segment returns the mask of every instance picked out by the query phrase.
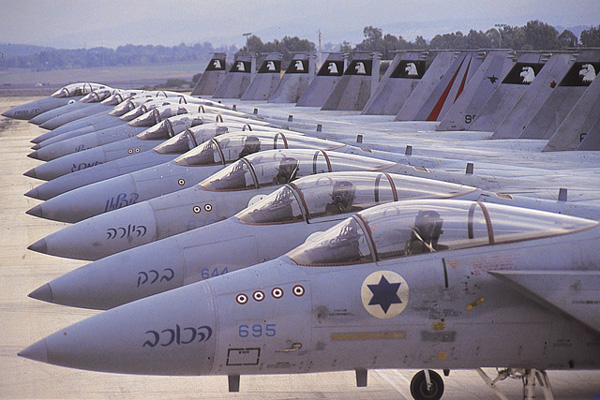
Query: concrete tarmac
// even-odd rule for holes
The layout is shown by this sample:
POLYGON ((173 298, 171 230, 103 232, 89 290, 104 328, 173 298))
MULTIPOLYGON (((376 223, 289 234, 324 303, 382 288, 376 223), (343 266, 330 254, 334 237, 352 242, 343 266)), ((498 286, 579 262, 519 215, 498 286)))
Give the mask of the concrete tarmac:
MULTIPOLYGON (((369 370, 368 387, 356 388, 354 372, 344 372, 292 375, 241 376, 240 393, 228 393, 226 376, 202 377, 163 377, 109 374, 83 371, 44 364, 17 357, 18 352, 38 340, 60 329, 96 313, 97 312, 49 304, 28 298, 28 293, 45 283, 85 263, 81 261, 63 259, 40 254, 27 250, 28 245, 61 228, 64 224, 29 216, 24 212, 40 202, 22 195, 43 182, 23 176, 24 172, 41 163, 25 156, 30 152, 31 139, 43 133, 42 129, 26 122, 1 118, 0 123, 0 243, 0 399, 232 399, 261 400, 298 399, 411 399, 409 385, 416 370, 369 370)), ((548 371, 556 399, 600 399, 600 371, 548 371)), ((473 400, 497 398, 474 370, 452 371, 444 381, 446 387, 443 399, 458 399, 473 400)), ((520 380, 507 379, 497 385, 509 399, 522 399, 522 386, 520 380)), ((35 99, 26 97, 0 98, 0 113, 12 107, 35 99)), ((485 368, 489 376, 495 377, 494 369, 485 368)), ((543 398, 542 391, 537 389, 537 399, 543 398)))

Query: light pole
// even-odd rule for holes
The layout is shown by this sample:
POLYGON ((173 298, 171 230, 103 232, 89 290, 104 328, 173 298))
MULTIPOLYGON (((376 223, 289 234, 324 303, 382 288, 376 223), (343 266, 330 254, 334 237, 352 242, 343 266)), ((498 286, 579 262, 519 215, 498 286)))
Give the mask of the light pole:
POLYGON ((498 48, 501 48, 502 32, 503 31, 499 28, 503 28, 509 25, 505 24, 495 24, 495 27, 500 29, 497 29, 499 34, 499 44, 498 48))
POLYGON ((248 37, 253 34, 250 32, 246 33, 243 33, 242 36, 244 36, 246 40, 246 45, 247 43, 248 37))

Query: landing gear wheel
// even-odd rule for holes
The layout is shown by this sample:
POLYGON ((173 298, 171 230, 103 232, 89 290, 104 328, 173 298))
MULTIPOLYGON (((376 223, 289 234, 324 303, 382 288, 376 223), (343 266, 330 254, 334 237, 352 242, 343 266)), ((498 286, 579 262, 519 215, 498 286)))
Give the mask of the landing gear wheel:
POLYGON ((444 389, 444 385, 443 380, 440 375, 433 371, 429 370, 430 379, 431 383, 428 388, 425 371, 420 371, 412 378, 410 386, 411 394, 415 400, 439 400, 442 396, 444 389))

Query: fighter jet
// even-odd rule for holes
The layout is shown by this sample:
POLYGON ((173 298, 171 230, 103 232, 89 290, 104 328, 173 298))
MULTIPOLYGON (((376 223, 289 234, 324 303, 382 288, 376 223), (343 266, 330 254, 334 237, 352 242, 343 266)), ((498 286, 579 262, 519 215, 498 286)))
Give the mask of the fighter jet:
MULTIPOLYGON (((90 115, 94 112, 94 106, 99 102, 105 99, 110 95, 120 92, 129 92, 121 89, 114 89, 107 87, 106 88, 95 90, 90 93, 79 100, 70 104, 50 110, 31 119, 29 122, 33 124, 41 125, 53 118, 61 116, 79 109, 88 109, 88 114, 85 112, 77 114, 78 117, 90 115)), ((153 91, 153 93, 160 97, 182 97, 181 93, 166 91, 153 91)))
MULTIPOLYGON (((223 122, 241 127, 251 123, 255 126, 266 125, 260 121, 252 122, 248 119, 225 115, 210 113, 186 113, 169 117, 168 112, 163 113, 156 109, 148 115, 132 122, 119 130, 130 134, 118 133, 118 127, 106 132, 88 134, 76 139, 78 143, 101 143, 96 146, 56 158, 46 163, 33 168, 25 173, 26 176, 47 180, 52 180, 63 175, 89 168, 115 160, 144 152, 149 150, 189 128, 199 125, 217 122, 223 122), (162 120, 137 134, 130 133, 153 123, 152 118, 162 120), (121 140, 114 140, 118 134, 121 140)), ((69 148, 72 139, 49 146, 56 150, 69 148)), ((42 152, 45 148, 38 151, 42 152)))
MULTIPOLYGON (((63 115, 78 110, 89 108, 93 114, 94 106, 98 103, 104 100, 113 94, 122 91, 119 89, 115 89, 108 87, 100 89, 95 89, 77 101, 68 104, 60 107, 49 110, 36 116, 29 120, 29 123, 41 126, 44 123, 58 116, 63 115)), ((44 129, 52 129, 47 127, 44 129)))
MULTIPOLYGON (((234 131, 252 130, 251 126, 242 119, 238 119, 234 117, 226 117, 224 124, 222 118, 217 116, 212 124, 205 114, 199 115, 187 114, 176 118, 181 126, 170 124, 165 121, 154 128, 150 128, 139 135, 125 140, 85 151, 83 155, 90 158, 96 157, 89 162, 76 157, 79 153, 53 160, 52 165, 44 164, 26 172, 25 175, 32 177, 55 178, 29 191, 24 194, 29 197, 46 200, 74 189, 121 175, 128 172, 133 172, 168 162, 203 143, 210 138, 204 135, 212 128, 213 135, 225 133, 224 127, 232 127, 234 131), (191 142, 180 142, 186 137, 170 136, 175 128, 179 131, 189 129, 194 138, 191 142), (204 125, 206 120, 207 129, 193 129, 204 125), (201 132, 197 139, 195 132, 201 132), (91 168, 101 167, 97 171, 91 168)), ((264 130, 267 128, 257 123, 258 127, 264 130)))
MULTIPOLYGON (((433 369, 444 370, 498 367, 500 379, 521 371, 525 391, 532 391, 537 376, 546 392, 552 390, 545 370, 599 369, 600 361, 598 306, 600 277, 600 231, 599 222, 520 208, 455 200, 417 200, 380 205, 360 212, 275 260, 182 287, 106 311, 52 334, 20 352, 20 356, 47 363, 80 369, 118 373, 162 375, 228 375, 230 391, 239 391, 240 375, 355 370, 357 386, 366 386, 369 369, 404 368, 424 368, 410 383, 414 399, 441 399, 444 381, 433 369)), ((172 275, 160 269, 155 283, 164 283, 172 275)), ((172 259, 166 257, 163 267, 167 269, 172 259)), ((139 272, 149 272, 139 263, 139 272)))
MULTIPOLYGON (((30 296, 37 299, 73 306, 105 309, 170 289, 249 266, 281 255, 304 242, 313 233, 327 229, 353 213, 381 203, 418 198, 477 198, 478 194, 475 188, 432 181, 428 182, 400 175, 377 172, 363 172, 373 169, 373 163, 360 167, 356 158, 336 158, 339 164, 334 167, 362 172, 342 172, 306 176, 279 189, 228 219, 170 237, 107 257, 64 275, 34 291, 30 296), (152 271, 160 272, 157 280, 152 271), (166 263, 164 257, 168 257, 170 262, 166 263)), ((124 225, 124 221, 113 219, 111 226, 102 233, 116 245, 126 237, 133 241, 144 240, 144 236, 161 236, 161 228, 142 223, 124 225)), ((271 187, 284 175, 283 181, 290 180, 300 164, 296 158, 283 152, 265 169, 269 172, 259 179, 271 187)), ((227 175, 220 174, 207 184, 208 190, 239 190, 239 185, 250 186, 240 171, 234 169, 227 175)), ((164 209, 155 225, 159 225, 178 214, 182 209, 164 209)), ((227 208, 217 203, 207 202, 202 205, 201 213, 211 214, 214 208, 227 208)), ((79 254, 99 253, 77 245, 79 254)), ((247 176, 252 174, 246 163, 240 162, 238 166, 245 166, 247 176)), ((304 164, 304 174, 312 172, 312 166, 304 164)), ((97 236, 99 245, 106 240, 97 236)), ((45 243, 53 245, 51 239, 45 243)), ((73 247, 81 242, 76 240, 73 247)))
POLYGON ((221 109, 217 109, 202 105, 192 104, 167 104, 169 105, 160 106, 133 120, 126 125, 121 125, 106 129, 96 132, 92 132, 56 142, 43 147, 29 155, 30 157, 46 161, 50 161, 63 156, 75 153, 81 153, 86 150, 130 138, 139 132, 135 128, 148 128, 153 126, 170 117, 183 114, 201 113, 214 116, 219 115, 235 116, 238 118, 245 116, 240 113, 232 114, 232 111, 223 113, 221 109))
POLYGON ((121 103, 126 98, 140 94, 143 91, 114 89, 95 90, 88 96, 92 96, 86 101, 94 104, 88 107, 61 114, 40 124, 40 128, 52 130, 74 121, 93 115, 110 111, 115 106, 121 103))
MULTIPOLYGON (((70 169, 68 163, 63 163, 64 168, 61 172, 56 164, 49 169, 43 164, 26 172, 26 176, 47 180, 53 180, 68 174, 70 175, 54 183, 64 186, 69 184, 73 188, 97 182, 126 173, 146 168, 169 161, 217 135, 233 131, 252 129, 250 125, 228 121, 227 123, 217 122, 203 124, 185 128, 184 131, 160 143, 150 150, 137 152, 133 152, 127 156, 101 163, 87 164, 89 163, 72 164, 70 169), (69 174, 76 171, 76 175, 69 174), (90 171, 93 166, 94 170, 90 171)), ((62 159, 58 159, 48 163, 57 164, 62 159)))
MULTIPOLYGON (((223 220, 242 210, 246 205, 250 206, 280 185, 273 183, 280 171, 278 158, 265 157, 265 153, 258 153, 244 158, 216 173, 202 182, 189 188, 137 203, 123 209, 118 209, 86 219, 64 228, 30 245, 28 249, 55 256, 89 260, 96 260, 129 249, 223 220), (240 180, 238 186, 222 186, 221 182, 245 167, 247 171, 261 171, 263 177, 259 183, 256 179, 253 185, 246 185, 252 179, 240 180), (271 171, 271 180, 266 171, 271 171), (250 163, 250 169, 243 166, 250 163)), ((485 191, 464 185, 451 184, 431 179, 389 174, 397 186, 402 185, 402 195, 410 196, 409 186, 424 191, 418 198, 430 198, 441 197, 444 192, 434 193, 434 189, 445 188, 449 194, 452 188, 456 191, 453 195, 462 191, 472 199, 480 201, 528 208, 600 220, 600 203, 566 202, 566 193, 562 192, 560 201, 533 198, 485 191)), ((318 173, 305 165, 312 165, 313 151, 298 151, 293 155, 298 167, 293 177, 300 178, 305 173, 318 173)), ((355 174, 331 173, 331 178, 336 180, 338 175, 342 175, 352 184, 355 174)), ((312 181, 309 177, 294 182, 296 186, 312 181)), ((330 174, 326 173, 316 180, 322 184, 330 174)), ((344 165, 332 166, 333 170, 342 170, 344 165)), ((359 176, 367 178, 370 173, 364 172, 359 176)), ((363 157, 355 157, 355 163, 359 162, 363 157)), ((303 195, 305 199, 311 193, 303 195)))
MULTIPOLYGON (((188 104, 188 98, 179 94, 176 96, 169 92, 157 91, 129 98, 109 111, 104 115, 100 113, 71 122, 39 136, 32 141, 38 145, 34 150, 55 142, 72 137, 129 122, 156 107, 172 104, 188 104), (124 118, 110 118, 112 117, 122 117, 124 118), (123 117, 126 113, 128 117, 123 117)), ((202 104, 206 104, 210 101, 201 101, 189 101, 189 103, 202 104)))
POLYGON ((146 111, 139 114, 138 116, 159 105, 176 104, 200 104, 220 109, 224 114, 230 111, 223 105, 210 100, 195 98, 185 95, 180 94, 175 96, 169 92, 157 91, 145 93, 125 99, 111 110, 101 113, 85 117, 65 124, 53 130, 52 133, 57 136, 39 143, 41 147, 48 144, 85 133, 93 132, 108 127, 116 125, 126 120, 110 117, 120 117, 135 108, 144 104, 146 105, 146 111))
POLYGON ((108 86, 102 84, 92 83, 74 83, 65 86, 54 92, 51 96, 47 97, 14 107, 2 113, 3 116, 10 118, 22 120, 28 120, 42 113, 78 100, 92 91, 98 89, 107 88, 108 86))
POLYGON ((52 184, 60 178, 33 189, 26 195, 33 196, 35 190, 46 186, 44 195, 53 189, 53 197, 27 211, 31 215, 66 222, 76 222, 89 217, 134 204, 138 202, 190 187, 200 182, 221 169, 227 164, 236 161, 240 158, 256 152, 279 148, 335 150, 340 151, 355 151, 351 147, 340 143, 292 134, 282 135, 278 132, 241 132, 218 136, 169 162, 88 185, 64 192, 52 184), (55 196, 58 191, 63 193, 55 196))
MULTIPOLYGON (((63 229, 33 244, 28 248, 32 250, 56 256, 94 260, 134 247, 226 219, 238 212, 260 197, 270 193, 286 182, 278 177, 282 169, 292 168, 294 179, 323 171, 313 168, 314 151, 299 150, 292 152, 268 152, 249 155, 220 171, 198 184, 186 189, 134 204, 124 209, 119 209, 84 220, 63 229), (142 227, 146 232, 142 235, 122 235, 118 235, 107 241, 107 233, 118 221, 118 225, 142 227), (246 171, 247 179, 239 179, 238 186, 222 185, 223 180, 240 174, 236 171, 246 171), (281 165, 283 157, 287 157, 288 163, 281 165), (260 178, 255 174, 250 171, 260 171, 260 178)), ((347 163, 356 164, 364 161, 364 157, 335 158, 338 164, 328 166, 327 171, 348 169, 347 163)), ((421 182, 422 186, 449 187, 453 186, 434 181, 407 177, 404 182, 421 182)), ((382 165, 380 161, 370 161, 363 165, 368 170, 377 165, 382 165)))

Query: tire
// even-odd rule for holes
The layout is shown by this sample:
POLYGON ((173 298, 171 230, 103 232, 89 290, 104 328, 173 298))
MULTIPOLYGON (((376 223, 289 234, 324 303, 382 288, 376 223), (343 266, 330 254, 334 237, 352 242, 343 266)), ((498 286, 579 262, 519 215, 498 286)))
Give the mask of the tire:
POLYGON ((443 380, 439 374, 431 370, 429 372, 432 385, 431 390, 427 391, 427 385, 424 371, 423 370, 414 375, 411 381, 410 388, 411 394, 415 400, 438 400, 443 396, 444 386, 443 380))

